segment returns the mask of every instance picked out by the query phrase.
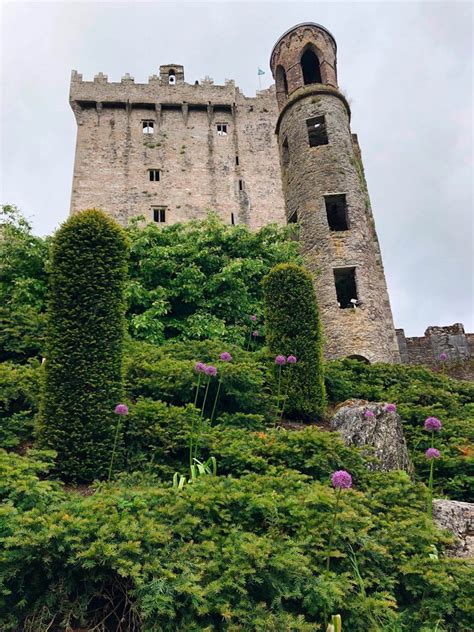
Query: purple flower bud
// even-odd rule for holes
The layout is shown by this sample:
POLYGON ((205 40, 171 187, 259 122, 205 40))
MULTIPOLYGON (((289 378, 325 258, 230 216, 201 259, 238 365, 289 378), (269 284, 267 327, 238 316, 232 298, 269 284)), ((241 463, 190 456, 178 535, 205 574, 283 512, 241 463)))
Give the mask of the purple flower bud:
POLYGON ((224 352, 220 354, 220 359, 225 362, 229 362, 232 361, 232 357, 231 354, 227 352, 224 352))
POLYGON ((259 332, 260 331, 256 330, 252 332, 252 336, 254 337, 258 337, 259 336, 259 332))
POLYGON ((331 478, 333 487, 337 488, 346 489, 352 487, 352 478, 348 471, 340 470, 333 473, 331 478))
POLYGON ((368 409, 366 409, 364 413, 364 416, 368 418, 371 418, 375 416, 372 410, 368 409))
POLYGON ((282 355, 277 355, 275 358, 275 363, 280 366, 285 364, 286 360, 284 356, 282 355))
POLYGON ((287 358, 287 363, 290 364, 295 364, 297 362, 297 358, 293 355, 289 355, 287 358))
POLYGON ((127 415, 129 411, 128 406, 125 404, 121 403, 116 406, 114 411, 116 414, 123 415, 127 415))
POLYGON ((206 365, 202 362, 197 362, 194 368, 195 372, 200 373, 204 373, 206 368, 206 365))
POLYGON ((439 356, 439 360, 442 362, 446 361, 448 356, 447 355, 446 353, 442 352, 439 356))
POLYGON ((435 417, 430 417, 425 420, 424 425, 425 430, 430 431, 435 431, 437 432, 441 430, 442 426, 442 424, 440 420, 435 417))
POLYGON ((438 449, 431 447, 433 448, 428 448, 425 453, 426 458, 430 460, 431 459, 437 459, 441 457, 439 450, 436 450, 438 449))
POLYGON ((207 366, 206 365, 205 372, 208 376, 215 377, 217 374, 217 368, 211 365, 207 366))
POLYGON ((256 322, 257 321, 257 317, 256 315, 252 315, 251 314, 250 319, 252 322, 256 322))
POLYGON ((387 403, 386 409, 385 407, 386 412, 393 413, 391 412, 396 412, 396 405, 392 403, 388 404, 387 403))

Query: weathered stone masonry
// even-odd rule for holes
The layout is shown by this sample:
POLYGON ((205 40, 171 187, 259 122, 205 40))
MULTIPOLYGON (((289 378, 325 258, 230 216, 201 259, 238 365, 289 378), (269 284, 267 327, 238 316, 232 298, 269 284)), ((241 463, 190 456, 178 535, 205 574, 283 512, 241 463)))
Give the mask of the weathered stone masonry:
POLYGON ((299 222, 301 250, 314 277, 321 310, 327 358, 354 356, 370 361, 400 362, 429 364, 434 339, 406 339, 399 329, 397 343, 381 257, 357 137, 350 131, 350 107, 337 86, 336 41, 325 27, 306 22, 287 31, 273 47, 270 65, 277 85, 257 93, 256 97, 246 97, 230 79, 221 87, 208 78, 190 85, 184 81, 184 68, 176 64, 165 65, 144 84, 138 84, 127 74, 116 84, 100 73, 91 81, 84 81, 76 71, 71 72, 70 101, 78 126, 71 202, 71 214, 90 207, 103 208, 125 226, 134 215, 165 224, 204 218, 208 210, 215 210, 225 223, 244 224, 255 230, 269 223, 299 222))

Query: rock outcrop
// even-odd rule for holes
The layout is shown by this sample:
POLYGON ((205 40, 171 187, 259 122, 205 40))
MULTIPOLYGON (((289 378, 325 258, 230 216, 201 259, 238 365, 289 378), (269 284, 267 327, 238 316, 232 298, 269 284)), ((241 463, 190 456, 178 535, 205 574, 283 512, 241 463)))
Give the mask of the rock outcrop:
POLYGON ((361 448, 366 455, 375 457, 374 461, 368 464, 369 469, 386 471, 403 469, 411 475, 414 471, 409 457, 400 417, 398 413, 388 411, 386 403, 375 403, 362 400, 348 400, 341 405, 331 420, 330 427, 340 433, 345 444, 361 448))
POLYGON ((452 547, 448 551, 449 556, 463 558, 474 558, 474 504, 472 503, 442 499, 433 499, 433 519, 439 528, 450 530, 455 536, 455 541, 452 547))

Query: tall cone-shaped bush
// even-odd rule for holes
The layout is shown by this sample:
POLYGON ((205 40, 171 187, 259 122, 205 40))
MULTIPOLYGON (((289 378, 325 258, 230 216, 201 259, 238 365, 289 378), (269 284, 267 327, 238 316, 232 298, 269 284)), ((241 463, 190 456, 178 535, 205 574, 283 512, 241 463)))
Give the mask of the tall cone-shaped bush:
POLYGON ((316 297, 311 276, 303 267, 293 264, 279 264, 272 269, 263 281, 265 312, 265 327, 267 344, 272 354, 295 355, 298 363, 284 369, 284 380, 287 380, 288 397, 285 407, 285 415, 307 419, 320 416, 324 412, 326 401, 324 378, 321 327, 316 297))
POLYGON ((40 443, 53 449, 58 453, 57 462, 58 473, 66 480, 86 482, 106 477, 109 466, 117 421, 114 408, 122 397, 122 359, 125 328, 125 313, 124 290, 127 272, 128 243, 125 233, 120 226, 101 211, 92 209, 74 215, 57 231, 52 245, 50 283, 47 322, 47 347, 43 399, 41 408, 40 443))

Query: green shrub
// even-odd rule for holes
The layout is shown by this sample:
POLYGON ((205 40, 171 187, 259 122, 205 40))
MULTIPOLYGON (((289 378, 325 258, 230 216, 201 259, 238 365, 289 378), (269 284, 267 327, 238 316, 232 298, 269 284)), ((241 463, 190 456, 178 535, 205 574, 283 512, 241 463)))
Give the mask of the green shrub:
POLYGON ((15 449, 21 444, 32 440, 36 415, 38 410, 40 387, 40 376, 41 370, 39 362, 31 359, 28 364, 21 365, 10 362, 0 363, 0 448, 15 449))
POLYGON ((348 359, 328 363, 326 369, 327 390, 330 401, 336 403, 351 398, 395 402, 403 421, 404 432, 417 475, 423 480, 427 480, 429 465, 423 453, 430 446, 431 436, 423 428, 424 420, 430 416, 437 416, 443 423, 443 430, 436 435, 436 444, 443 457, 435 465, 436 470, 434 482, 435 493, 459 500, 471 500, 474 481, 474 384, 450 379, 424 368, 382 364, 368 365, 348 359))
POLYGON ((474 622, 469 590, 473 572, 468 563, 441 556, 449 537, 435 530, 424 515, 424 492, 403 473, 372 474, 371 484, 362 491, 356 488, 341 493, 340 516, 335 532, 332 572, 325 571, 326 548, 335 499, 333 490, 294 471, 269 469, 265 474, 250 474, 240 478, 204 477, 180 493, 151 479, 149 484, 101 486, 90 497, 51 489, 48 512, 42 503, 22 505, 15 492, 18 485, 28 488, 28 493, 41 499, 47 485, 32 474, 36 466, 17 463, 24 458, 8 454, 9 466, 24 472, 18 477, 6 477, 2 494, 11 500, 1 508, 0 533, 0 623, 3 631, 79 628, 92 629, 106 617, 109 628, 122 632, 137 629, 147 632, 174 632, 218 630, 254 632, 279 630, 310 631, 322 628, 324 612, 340 612, 347 630, 379 632, 387 621, 408 632, 420 629, 452 632, 471 629, 474 622), (355 556, 364 587, 354 574, 351 556, 355 556), (428 557, 437 546, 439 559, 428 557), (370 625, 375 615, 380 627, 370 625))
POLYGON ((116 422, 113 409, 122 397, 122 362, 124 327, 124 301, 123 296, 126 273, 127 241, 123 230, 101 211, 89 210, 72 216, 57 232, 52 248, 51 282, 48 309, 48 337, 44 398, 42 409, 41 438, 43 444, 58 452, 57 469, 66 480, 87 481, 105 476, 110 460, 116 422))
POLYGON ((323 414, 326 402, 324 381, 321 328, 317 303, 311 276, 304 268, 291 264, 280 264, 272 269, 263 282, 265 306, 265 319, 267 343, 272 354, 295 355, 299 361, 286 374, 286 378, 289 382, 288 399, 285 410, 288 414, 306 419, 323 414))

